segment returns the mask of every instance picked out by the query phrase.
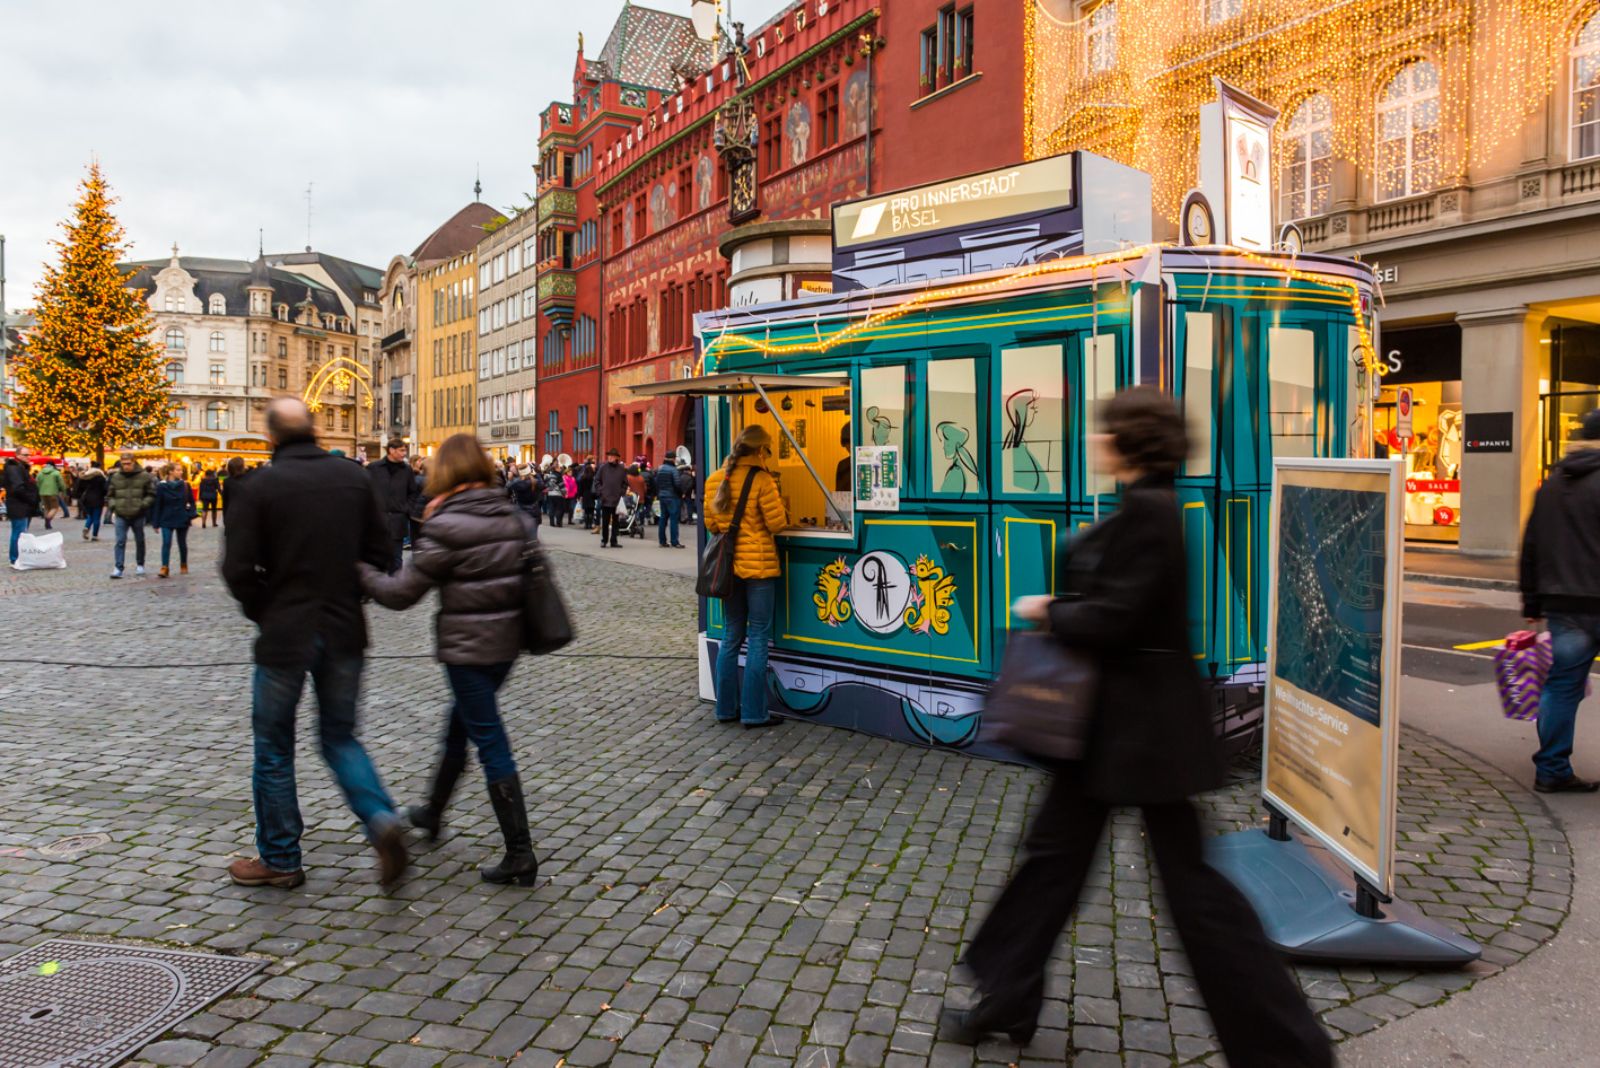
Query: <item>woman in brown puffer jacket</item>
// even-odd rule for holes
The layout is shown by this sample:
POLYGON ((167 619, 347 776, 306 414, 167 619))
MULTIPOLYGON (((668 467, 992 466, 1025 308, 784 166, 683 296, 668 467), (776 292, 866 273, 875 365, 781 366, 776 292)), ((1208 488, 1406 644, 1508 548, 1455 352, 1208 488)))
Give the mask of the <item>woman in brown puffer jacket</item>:
POLYGON ((362 563, 362 587, 374 600, 392 609, 407 609, 435 585, 440 588, 440 609, 436 619, 436 657, 443 663, 454 697, 441 758, 427 803, 406 809, 408 820, 435 841, 441 832, 443 811, 465 766, 467 741, 474 743, 487 780, 489 796, 506 842, 507 855, 500 863, 479 869, 486 882, 532 885, 538 875, 525 803, 511 747, 497 706, 496 695, 522 648, 523 554, 531 533, 495 481, 494 465, 473 436, 459 433, 447 439, 430 462, 426 492, 430 497, 412 554, 401 570, 390 576, 362 563))

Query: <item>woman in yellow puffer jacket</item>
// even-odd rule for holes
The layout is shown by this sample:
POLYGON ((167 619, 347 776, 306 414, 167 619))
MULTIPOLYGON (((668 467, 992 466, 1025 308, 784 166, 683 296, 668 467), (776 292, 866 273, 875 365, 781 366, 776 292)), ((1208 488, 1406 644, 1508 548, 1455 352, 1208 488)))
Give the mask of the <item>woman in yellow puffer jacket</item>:
POLYGON ((704 525, 708 533, 721 534, 730 530, 739 497, 750 480, 750 489, 734 547, 735 590, 723 600, 724 632, 716 667, 716 719, 722 723, 741 722, 748 730, 782 723, 768 714, 765 674, 773 630, 778 579, 781 571, 774 535, 787 527, 786 511, 774 477, 765 467, 772 454, 772 438, 766 428, 751 424, 740 434, 723 467, 708 477, 703 508, 704 525), (739 678, 739 650, 746 645, 746 662, 742 691, 739 678))

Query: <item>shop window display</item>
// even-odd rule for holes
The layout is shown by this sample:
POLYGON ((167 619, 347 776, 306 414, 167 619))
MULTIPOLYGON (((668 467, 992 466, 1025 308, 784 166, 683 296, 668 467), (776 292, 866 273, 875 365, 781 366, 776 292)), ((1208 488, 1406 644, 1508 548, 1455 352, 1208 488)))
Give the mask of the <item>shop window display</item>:
POLYGON ((1407 537, 1422 540, 1455 540, 1461 520, 1461 472, 1464 424, 1460 381, 1384 384, 1376 408, 1379 453, 1405 459, 1406 496, 1404 517, 1407 537), (1412 391, 1412 434, 1410 438, 1401 437, 1397 407, 1400 388, 1412 391))

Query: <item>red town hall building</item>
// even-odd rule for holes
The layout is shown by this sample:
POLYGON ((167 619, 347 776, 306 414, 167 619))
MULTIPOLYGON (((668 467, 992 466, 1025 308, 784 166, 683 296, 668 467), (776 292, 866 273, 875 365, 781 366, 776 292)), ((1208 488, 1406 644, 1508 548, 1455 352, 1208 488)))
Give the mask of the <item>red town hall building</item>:
POLYGON ((839 201, 1022 161, 1022 5, 985 5, 986 28, 975 23, 975 4, 932 0, 801 0, 759 28, 696 32, 695 19, 626 3, 597 59, 587 58, 580 37, 572 102, 548 105, 541 117, 538 207, 539 423, 544 452, 582 457, 611 447, 655 461, 694 438, 694 404, 682 398, 635 399, 628 386, 694 374, 693 315, 712 308, 771 302, 831 288, 830 206, 839 201))

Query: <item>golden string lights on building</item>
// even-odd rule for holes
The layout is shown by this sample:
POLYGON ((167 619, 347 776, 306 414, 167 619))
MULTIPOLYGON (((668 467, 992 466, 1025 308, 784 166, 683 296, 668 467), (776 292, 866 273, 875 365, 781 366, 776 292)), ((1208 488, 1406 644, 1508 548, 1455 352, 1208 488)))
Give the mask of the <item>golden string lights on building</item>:
POLYGON ((1420 153, 1404 144, 1409 164, 1424 173, 1408 175, 1402 189, 1449 187, 1521 131, 1524 120, 1546 101, 1564 67, 1573 36, 1596 8, 1593 0, 1102 0, 1026 0, 1024 138, 1030 159, 1076 148, 1088 149, 1152 173, 1157 210, 1175 221, 1184 193, 1195 185, 1199 106, 1215 97, 1216 76, 1281 109, 1280 135, 1300 105, 1312 101, 1311 113, 1326 114, 1332 157, 1359 162, 1382 182, 1388 146, 1378 144, 1388 112, 1399 105, 1419 109, 1408 128, 1422 128, 1430 140, 1420 153))

